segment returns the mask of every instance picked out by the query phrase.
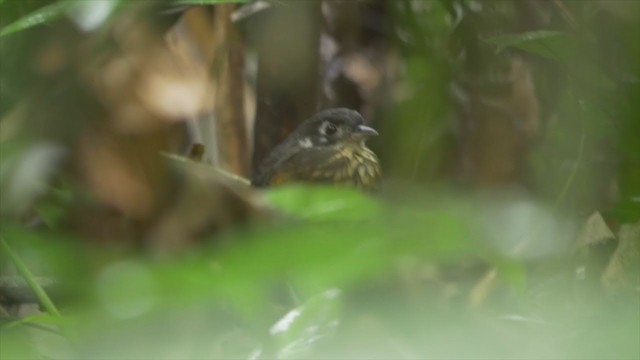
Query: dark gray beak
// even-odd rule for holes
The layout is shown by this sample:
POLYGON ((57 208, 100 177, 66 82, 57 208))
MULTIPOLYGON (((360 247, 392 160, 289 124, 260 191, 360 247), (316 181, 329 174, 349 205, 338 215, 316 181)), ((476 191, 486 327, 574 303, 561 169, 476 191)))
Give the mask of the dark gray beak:
POLYGON ((356 136, 361 137, 365 137, 365 138, 378 135, 378 132, 374 129, 370 127, 363 125, 359 125, 356 129, 355 134, 356 136))

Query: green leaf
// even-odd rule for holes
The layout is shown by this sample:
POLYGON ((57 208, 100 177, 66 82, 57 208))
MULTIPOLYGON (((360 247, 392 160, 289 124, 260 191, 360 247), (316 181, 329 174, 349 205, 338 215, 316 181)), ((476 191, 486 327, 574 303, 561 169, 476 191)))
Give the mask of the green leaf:
POLYGON ((64 15, 71 5, 75 4, 75 2, 65 1, 60 1, 40 8, 6 26, 0 30, 0 37, 28 29, 35 26, 56 20, 64 15))
POLYGON ((175 0, 174 3, 180 5, 212 5, 216 4, 233 3, 246 3, 250 1, 248 0, 175 0))
POLYGON ((506 34, 484 39, 487 42, 497 46, 496 52, 500 52, 507 48, 512 47, 546 58, 556 60, 565 59, 570 55, 574 53, 577 46, 575 39, 568 33, 556 31, 543 31, 535 31, 516 34, 506 34))
POLYGON ((32 324, 41 325, 48 326, 46 325, 60 326, 64 324, 64 319, 60 317, 52 315, 48 313, 38 313, 21 318, 10 323, 6 326, 9 328, 26 324, 32 324))
POLYGON ((68 213, 69 208, 75 199, 76 201, 78 194, 71 184, 62 182, 59 186, 51 187, 46 192, 48 196, 34 205, 35 210, 49 228, 55 228, 65 217, 68 213))
POLYGON ((0 358, 4 360, 19 359, 34 359, 43 358, 38 353, 31 339, 32 335, 26 328, 9 328, 8 326, 0 327, 0 358))
POLYGON ((514 289, 522 293, 526 290, 527 280, 527 275, 526 268, 523 263, 507 259, 500 260, 494 260, 498 272, 507 283, 514 289))
POLYGON ((294 186, 279 187, 269 191, 266 196, 274 205, 285 212, 298 217, 315 220, 355 220, 366 219, 378 213, 380 207, 378 202, 370 196, 354 189, 341 187, 307 186, 294 185, 294 186))

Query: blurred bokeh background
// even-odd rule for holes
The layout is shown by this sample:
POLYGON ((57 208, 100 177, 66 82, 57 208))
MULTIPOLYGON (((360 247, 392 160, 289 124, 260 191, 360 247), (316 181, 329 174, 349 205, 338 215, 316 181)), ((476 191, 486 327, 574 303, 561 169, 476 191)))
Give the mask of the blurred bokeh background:
POLYGON ((165 0, 0 0, 0 354, 3 359, 274 359, 299 358, 638 359, 640 349, 640 2, 620 0, 165 0), (316 112, 329 107, 355 108, 381 134, 368 143, 381 160, 384 178, 375 194, 346 188, 295 184, 256 191, 245 182, 260 161, 302 121, 316 112))

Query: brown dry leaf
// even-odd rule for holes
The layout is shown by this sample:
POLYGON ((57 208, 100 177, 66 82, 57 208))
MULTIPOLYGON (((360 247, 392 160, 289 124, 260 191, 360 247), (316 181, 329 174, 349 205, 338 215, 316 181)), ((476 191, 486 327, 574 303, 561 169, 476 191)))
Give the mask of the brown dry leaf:
POLYGON ((602 276, 601 280, 606 290, 610 293, 618 293, 625 290, 631 290, 636 292, 640 292, 640 221, 633 224, 622 225, 618 233, 619 244, 611 258, 602 276))
MULTIPOLYGON (((234 60, 225 49, 223 56, 218 52, 220 44, 212 41, 214 18, 210 7, 193 7, 180 22, 188 28, 188 42, 183 38, 176 42, 169 34, 165 38, 166 24, 158 17, 157 4, 132 3, 97 32, 76 34, 73 38, 58 36, 33 59, 37 74, 43 79, 34 100, 18 108, 4 126, 2 136, 13 136, 22 119, 35 119, 45 137, 53 137, 51 130, 64 129, 64 140, 72 152, 72 180, 91 196, 75 199, 63 223, 85 239, 132 244, 146 239, 161 249, 179 247, 252 217, 256 206, 250 189, 239 190, 216 178, 192 175, 192 171, 175 174, 163 153, 175 152, 184 135, 181 123, 205 113, 211 113, 216 96, 211 68, 221 55, 230 68, 234 60), (56 39, 73 39, 68 43, 58 43, 56 39)), ((220 41, 228 41, 224 34, 218 34, 220 41)))
POLYGON ((86 45, 85 55, 90 65, 82 69, 83 79, 91 85, 97 98, 107 111, 102 123, 80 136, 77 157, 79 169, 90 190, 100 202, 108 208, 115 210, 129 220, 150 222, 165 204, 171 190, 167 164, 161 153, 173 150, 176 141, 181 135, 173 125, 211 110, 213 102, 213 87, 208 66, 202 58, 191 53, 178 51, 168 45, 160 28, 136 11, 132 10, 117 18, 107 32, 114 45, 106 47, 102 38, 90 39, 86 45), (98 56, 90 50, 99 49, 98 56))
POLYGON ((216 55, 216 42, 212 40, 215 34, 214 29, 213 16, 210 9, 206 7, 191 7, 185 11, 178 21, 167 33, 165 37, 168 46, 171 51, 183 57, 190 57, 198 60, 204 64, 212 64, 216 55))
POLYGON ((166 131, 142 135, 119 135, 109 131, 103 127, 83 135, 80 140, 77 155, 81 172, 93 194, 104 204, 117 210, 127 217, 138 220, 147 220, 154 215, 160 206, 168 187, 168 168, 159 151, 167 149, 170 137, 166 131))
POLYGON ((600 213, 596 211, 588 218, 580 233, 580 234, 576 241, 575 246, 576 250, 580 250, 587 247, 604 243, 609 241, 615 239, 615 236, 609 228, 600 213))
POLYGON ((145 66, 135 90, 143 105, 148 107, 153 114, 170 121, 183 121, 188 118, 210 111, 212 107, 212 97, 213 89, 212 84, 209 80, 209 75, 205 64, 191 61, 185 58, 172 55, 165 49, 159 49, 157 54, 147 57, 144 62, 145 66))
POLYGON ((139 19, 124 16, 113 25, 112 36, 116 46, 104 56, 93 56, 88 50, 86 56, 91 57, 93 65, 83 72, 87 81, 92 84, 99 99, 114 114, 110 118, 116 130, 123 133, 141 133, 147 131, 153 131, 176 122, 181 122, 197 115, 211 111, 213 104, 213 95, 214 90, 208 65, 200 55, 185 51, 177 51, 175 42, 166 42, 164 34, 147 22, 139 19))
POLYGON ((249 166, 248 135, 245 118, 246 110, 245 94, 248 87, 245 80, 244 61, 244 39, 236 25, 231 22, 231 15, 237 7, 233 4, 222 4, 215 7, 215 12, 206 7, 193 7, 185 12, 178 23, 170 30, 166 37, 170 49, 181 57, 195 59, 206 65, 207 69, 211 68, 214 75, 212 89, 208 95, 209 99, 215 106, 215 119, 211 117, 200 120, 194 129, 202 135, 195 137, 197 141, 203 141, 206 149, 203 159, 241 175, 248 175, 249 166))
POLYGON ((206 67, 202 64, 195 63, 173 54, 158 44, 157 48, 142 49, 132 53, 125 53, 115 57, 98 72, 97 93, 102 96, 104 102, 114 113, 113 119, 115 127, 121 132, 136 133, 155 130, 175 121, 184 121, 189 118, 210 110, 212 105, 212 94, 213 90, 206 67))

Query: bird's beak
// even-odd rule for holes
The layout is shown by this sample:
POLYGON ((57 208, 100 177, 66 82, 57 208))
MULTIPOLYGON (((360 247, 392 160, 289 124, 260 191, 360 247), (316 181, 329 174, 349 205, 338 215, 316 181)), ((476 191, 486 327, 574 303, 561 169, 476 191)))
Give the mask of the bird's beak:
POLYGON ((377 136, 378 132, 374 129, 370 127, 363 125, 359 125, 356 129, 355 134, 356 136, 361 137, 367 138, 373 136, 377 136))

